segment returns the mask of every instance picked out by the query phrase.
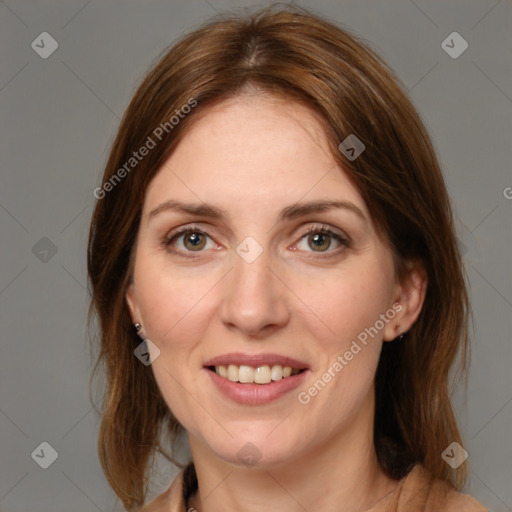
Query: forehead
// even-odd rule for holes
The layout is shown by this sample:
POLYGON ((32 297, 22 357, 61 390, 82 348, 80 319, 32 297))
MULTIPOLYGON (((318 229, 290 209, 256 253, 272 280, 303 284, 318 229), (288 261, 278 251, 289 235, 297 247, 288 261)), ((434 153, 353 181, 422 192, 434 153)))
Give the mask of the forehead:
POLYGON ((237 97, 207 108, 193 122, 172 154, 154 177, 147 190, 145 209, 146 213, 160 202, 174 198, 193 201, 220 202, 223 207, 263 207, 280 206, 302 200, 333 199, 352 201, 366 213, 366 207, 359 193, 330 152, 326 134, 318 115, 306 107, 297 103, 266 95, 257 94, 237 97))

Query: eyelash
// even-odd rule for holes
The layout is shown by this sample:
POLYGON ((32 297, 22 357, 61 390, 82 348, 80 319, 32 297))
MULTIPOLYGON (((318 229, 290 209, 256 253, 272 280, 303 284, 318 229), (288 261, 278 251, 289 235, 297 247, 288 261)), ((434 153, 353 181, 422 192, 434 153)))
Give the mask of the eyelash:
MULTIPOLYGON (((299 241, 311 234, 321 234, 330 236, 339 242, 343 246, 333 251, 329 251, 325 253, 312 254, 307 258, 317 259, 319 260, 333 257, 338 255, 341 249, 350 247, 350 242, 348 238, 346 238, 330 229, 329 227, 322 225, 321 227, 315 226, 311 226, 300 236, 299 241)), ((172 243, 181 236, 190 233, 199 234, 211 238, 209 234, 201 229, 193 225, 192 225, 175 232, 172 232, 163 238, 162 243, 169 251, 185 258, 195 259, 201 256, 197 255, 191 255, 191 251, 184 252, 172 248, 172 243)))

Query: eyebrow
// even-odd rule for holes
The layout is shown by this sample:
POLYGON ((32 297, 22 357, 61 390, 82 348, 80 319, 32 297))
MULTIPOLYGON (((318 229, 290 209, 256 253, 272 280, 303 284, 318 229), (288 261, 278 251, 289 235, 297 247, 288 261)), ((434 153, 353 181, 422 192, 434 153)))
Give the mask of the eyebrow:
MULTIPOLYGON (((278 221, 289 220, 308 215, 308 214, 324 212, 332 209, 345 210, 354 213, 364 221, 368 220, 361 209, 354 204, 348 201, 326 200, 319 200, 305 203, 296 203, 286 207, 281 210, 278 216, 278 221)), ((173 200, 168 200, 158 206, 151 211, 148 216, 147 222, 163 211, 175 211, 188 214, 222 220, 226 220, 231 217, 222 209, 206 203, 189 203, 173 200)))

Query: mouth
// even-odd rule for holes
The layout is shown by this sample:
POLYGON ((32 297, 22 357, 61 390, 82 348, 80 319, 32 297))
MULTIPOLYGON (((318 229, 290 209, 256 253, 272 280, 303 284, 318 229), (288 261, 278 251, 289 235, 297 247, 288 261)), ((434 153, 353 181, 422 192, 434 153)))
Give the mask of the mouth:
POLYGON ((233 353, 213 358, 205 363, 203 368, 211 378, 217 389, 224 395, 232 400, 244 404, 255 405, 268 403, 281 397, 293 390, 304 381, 305 375, 310 369, 306 363, 284 356, 273 354, 250 355, 238 353, 233 353))
POLYGON ((255 367, 246 365, 228 364, 230 365, 224 365, 208 366, 207 369, 230 381, 245 384, 259 384, 263 385, 282 380, 306 371, 306 368, 294 368, 290 366, 284 366, 280 364, 268 365, 268 364, 255 367))

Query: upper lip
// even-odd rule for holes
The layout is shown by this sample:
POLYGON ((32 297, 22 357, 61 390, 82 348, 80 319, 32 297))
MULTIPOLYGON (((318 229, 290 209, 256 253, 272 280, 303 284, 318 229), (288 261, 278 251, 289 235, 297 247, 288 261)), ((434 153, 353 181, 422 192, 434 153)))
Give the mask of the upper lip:
POLYGON ((308 365, 301 361, 282 355, 269 353, 267 354, 254 354, 230 353, 214 357, 204 364, 205 367, 225 365, 234 364, 255 367, 266 365, 270 366, 277 365, 288 366, 294 369, 308 369, 308 365))

